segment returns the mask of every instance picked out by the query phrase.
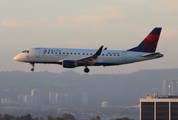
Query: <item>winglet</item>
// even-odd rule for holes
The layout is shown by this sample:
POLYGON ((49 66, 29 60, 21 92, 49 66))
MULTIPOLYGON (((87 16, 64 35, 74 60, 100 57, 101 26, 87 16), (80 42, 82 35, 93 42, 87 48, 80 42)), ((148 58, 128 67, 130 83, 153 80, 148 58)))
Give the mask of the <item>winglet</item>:
POLYGON ((76 60, 78 62, 82 62, 80 61, 85 62, 94 62, 94 60, 96 60, 101 53, 103 48, 103 46, 102 46, 95 52, 96 53, 91 56, 83 58, 76 60))
POLYGON ((96 52, 95 54, 90 57, 97 59, 97 57, 101 54, 103 47, 102 45, 96 52))
POLYGON ((103 47, 104 46, 101 46, 94 55, 99 56, 101 54, 103 47))

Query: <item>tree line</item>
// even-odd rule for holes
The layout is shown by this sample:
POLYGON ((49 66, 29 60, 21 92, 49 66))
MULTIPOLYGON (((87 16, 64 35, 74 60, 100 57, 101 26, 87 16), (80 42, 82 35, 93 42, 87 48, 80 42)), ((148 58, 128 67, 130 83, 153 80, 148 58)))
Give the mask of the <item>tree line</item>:
MULTIPOLYGON (((37 117, 31 118, 33 117, 29 114, 21 116, 15 116, 7 114, 2 114, 4 115, 0 114, 0 120, 45 120, 45 119, 41 117, 37 117)), ((51 115, 50 114, 47 118, 47 120, 76 120, 74 116, 71 114, 66 113, 64 114, 60 117, 56 117, 56 118, 51 115)), ((134 119, 130 119, 126 117, 122 118, 117 118, 114 120, 132 120, 134 119)), ((90 119, 91 120, 100 120, 100 118, 101 117, 97 116, 90 119)))

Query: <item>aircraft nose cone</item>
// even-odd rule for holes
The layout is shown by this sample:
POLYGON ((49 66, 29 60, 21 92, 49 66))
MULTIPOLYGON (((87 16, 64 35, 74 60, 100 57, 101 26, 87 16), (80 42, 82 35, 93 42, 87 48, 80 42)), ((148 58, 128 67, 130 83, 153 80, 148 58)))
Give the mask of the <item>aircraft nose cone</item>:
POLYGON ((16 61, 18 61, 19 58, 17 54, 13 59, 16 61))

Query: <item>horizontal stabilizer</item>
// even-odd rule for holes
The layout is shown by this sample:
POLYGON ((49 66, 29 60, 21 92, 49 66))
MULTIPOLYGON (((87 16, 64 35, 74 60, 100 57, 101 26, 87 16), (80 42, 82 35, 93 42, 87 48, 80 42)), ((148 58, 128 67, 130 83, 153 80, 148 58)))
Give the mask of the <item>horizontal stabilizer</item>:
POLYGON ((157 56, 163 55, 158 52, 156 53, 151 53, 143 54, 142 57, 149 57, 156 56, 159 55, 157 56))

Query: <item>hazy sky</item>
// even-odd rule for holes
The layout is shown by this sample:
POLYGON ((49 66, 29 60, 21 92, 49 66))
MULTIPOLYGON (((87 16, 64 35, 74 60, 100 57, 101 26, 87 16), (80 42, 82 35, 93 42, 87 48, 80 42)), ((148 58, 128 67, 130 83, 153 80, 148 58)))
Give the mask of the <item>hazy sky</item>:
MULTIPOLYGON (((89 67, 91 71, 90 73, 106 73, 110 74, 115 73, 128 73, 144 69, 178 68, 178 59, 177 55, 178 47, 178 0, 27 0, 0 0, 0 52, 1 58, 0 67, 0 71, 13 71, 15 70, 30 71, 31 67, 29 64, 17 62, 13 61, 13 57, 24 49, 32 47, 56 47, 88 48, 97 49, 102 45, 111 49, 127 50, 128 49, 138 45, 151 30, 155 27, 163 27, 163 28, 157 50, 165 55, 164 57, 159 59, 127 65, 123 65, 114 67, 89 67)), ((68 69, 63 68, 58 65, 49 65, 37 64, 34 71, 42 71, 47 70, 51 72, 61 72, 68 69)), ((83 67, 72 69, 83 74, 83 67)))

